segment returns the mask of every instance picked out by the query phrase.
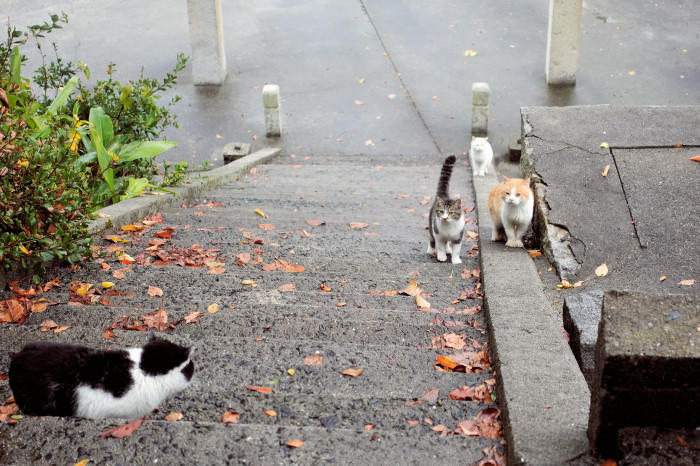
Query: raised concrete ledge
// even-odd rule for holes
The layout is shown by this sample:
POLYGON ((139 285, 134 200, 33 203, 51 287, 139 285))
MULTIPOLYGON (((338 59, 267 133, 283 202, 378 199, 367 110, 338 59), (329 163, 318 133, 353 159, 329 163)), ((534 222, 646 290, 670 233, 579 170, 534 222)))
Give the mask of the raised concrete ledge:
POLYGON ((178 194, 150 195, 128 199, 100 210, 98 213, 105 214, 106 218, 99 218, 89 222, 88 231, 92 234, 96 234, 106 229, 110 223, 116 226, 135 222, 160 209, 180 203, 187 202, 202 193, 222 184, 234 181, 245 174, 253 167, 259 164, 265 163, 279 155, 281 149, 275 148, 265 148, 226 165, 204 172, 199 172, 190 176, 187 181, 188 185, 168 188, 178 194))
POLYGON ((576 361, 563 336, 560 319, 543 292, 541 283, 535 267, 525 250, 508 248, 501 242, 496 243, 489 241, 493 227, 487 205, 488 192, 498 183, 497 176, 473 177, 479 224, 479 242, 486 314, 491 337, 490 346, 496 367, 498 396, 504 422, 504 434, 507 445, 508 465, 558 465, 573 463, 590 450, 587 435, 590 392, 576 361))

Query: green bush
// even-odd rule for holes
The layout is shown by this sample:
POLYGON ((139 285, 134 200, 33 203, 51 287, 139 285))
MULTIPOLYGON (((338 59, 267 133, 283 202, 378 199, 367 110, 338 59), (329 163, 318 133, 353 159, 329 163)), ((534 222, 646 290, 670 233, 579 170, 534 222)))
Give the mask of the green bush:
POLYGON ((140 78, 123 86, 113 76, 114 65, 110 65, 107 80, 99 81, 92 88, 79 80, 79 70, 89 81, 90 73, 86 66, 61 59, 54 44, 55 60, 48 62, 39 40, 68 20, 65 15, 51 15, 51 21, 19 31, 8 26, 6 42, 0 44, 0 263, 2 271, 18 267, 35 273, 34 280, 38 280, 44 263, 58 259, 74 263, 91 254, 91 238, 87 231, 90 212, 120 200, 140 194, 145 189, 164 189, 150 184, 150 178, 155 172, 153 161, 155 156, 176 144, 158 139, 166 127, 177 124, 176 117, 169 109, 180 97, 176 97, 163 107, 158 105, 159 94, 172 87, 187 61, 183 55, 178 55, 175 67, 162 81, 140 78), (22 64, 27 60, 19 49, 34 41, 43 61, 33 75, 33 80, 22 77, 22 64))

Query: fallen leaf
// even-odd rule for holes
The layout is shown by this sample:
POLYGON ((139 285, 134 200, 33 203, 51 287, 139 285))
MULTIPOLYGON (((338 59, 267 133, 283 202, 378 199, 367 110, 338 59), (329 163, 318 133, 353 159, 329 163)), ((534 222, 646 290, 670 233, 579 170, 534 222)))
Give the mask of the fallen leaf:
POLYGON ((274 257, 277 265, 276 269, 281 271, 299 273, 304 271, 306 269, 302 265, 296 264, 291 263, 281 259, 274 257))
POLYGON ((349 225, 352 229, 362 229, 368 227, 368 225, 367 223, 355 222, 350 222, 349 225))
POLYGON ((212 314, 217 312, 219 309, 219 307, 217 303, 211 303, 207 308, 207 312, 212 314))
POLYGON ((172 412, 165 416, 165 420, 173 422, 175 421, 179 421, 183 418, 183 414, 180 412, 172 412))
POLYGON ((275 417, 277 416, 277 412, 275 410, 269 409, 268 410, 264 410, 264 414, 265 414, 270 417, 275 417))
POLYGON ((344 307, 348 304, 345 302, 338 302, 337 304, 336 302, 336 307, 344 307))
POLYGON ((296 372, 295 369, 291 368, 290 367, 287 371, 287 372, 290 376, 294 376, 296 372))
POLYGON ((209 269, 207 273, 210 274, 222 274, 225 272, 225 268, 224 268, 220 266, 216 266, 218 267, 213 267, 209 269))
POLYGON ((287 442, 286 443, 287 446, 293 448, 299 448, 303 446, 304 444, 305 443, 301 440, 297 439, 293 440, 291 440, 287 442))
POLYGON ((47 330, 55 328, 57 328, 59 325, 52 320, 43 320, 45 321, 41 322, 40 327, 42 327, 46 329, 47 330))
POLYGON ((88 293, 89 289, 94 285, 91 284, 86 284, 76 289, 76 293, 79 295, 84 296, 88 293))
POLYGON ((402 290, 398 292, 405 295, 414 296, 418 296, 422 293, 422 289, 417 283, 415 279, 411 279, 409 285, 408 285, 402 290))
POLYGON ((306 231, 307 230, 302 230, 300 234, 301 234, 302 237, 311 237, 315 236, 313 234, 306 231))
POLYGON ((120 280, 125 278, 126 276, 124 272, 120 270, 115 270, 113 271, 112 272, 112 276, 116 279, 120 280))
POLYGON ((143 230, 144 226, 140 225, 128 224, 130 225, 123 225, 121 226, 121 230, 129 232, 133 232, 143 230))
POLYGON ((693 279, 686 279, 688 280, 683 280, 678 283, 679 285, 684 286, 691 286, 695 284, 697 280, 693 279))
POLYGON ((306 223, 312 226, 318 226, 325 225, 326 223, 325 221, 315 220, 306 220, 306 223))
POLYGON ((99 436, 103 439, 111 437, 119 439, 129 436, 139 428, 142 424, 145 418, 141 418, 120 426, 109 429, 101 433, 99 436))
POLYGON ((479 52, 469 49, 464 51, 464 56, 468 57, 472 57, 477 55, 478 53, 479 52))
POLYGON ((245 280, 241 281, 241 284, 245 286, 257 287, 257 285, 254 281, 250 280, 245 280))
POLYGON ((256 209, 253 211, 257 214, 262 217, 265 217, 265 215, 261 210, 256 208, 256 209))
POLYGON ((364 425, 364 430, 369 431, 374 429, 375 427, 375 425, 371 424, 366 424, 368 425, 364 425))
POLYGON ((103 281, 101 284, 102 287, 106 289, 109 289, 115 286, 115 282, 103 281))
POLYGON ((444 368, 449 370, 451 371, 461 365, 454 361, 453 361, 449 358, 445 356, 439 354, 436 358, 436 364, 443 367, 444 368))
POLYGON ((23 321, 25 317, 29 314, 30 308, 27 298, 9 298, 11 299, 0 300, 0 322, 7 323, 18 323, 23 321))
POLYGON ((221 418, 221 422, 224 423, 231 424, 235 424, 239 421, 240 413, 239 413, 235 411, 231 411, 227 410, 222 414, 221 418))
POLYGON ((342 371, 343 376, 344 375, 355 377, 359 376, 363 371, 363 368, 349 368, 342 371))
POLYGON ((470 230, 466 230, 466 234, 471 238, 473 239, 477 239, 479 235, 475 232, 470 230))
POLYGON ((258 228, 263 229, 261 230, 271 231, 276 229, 275 225, 264 223, 262 224, 258 224, 258 228))
POLYGON ((667 278, 668 277, 664 275, 660 277, 659 280, 660 281, 665 281, 667 278))
POLYGON ((397 97, 397 95, 392 93, 393 94, 388 94, 387 97, 388 99, 392 100, 397 97))
POLYGON ((614 460, 609 459, 609 460, 604 461, 600 466, 617 466, 617 462, 614 460))
POLYGON ((609 148, 609 144, 607 142, 603 142, 600 144, 600 148, 609 148))
POLYGON ((277 288, 278 291, 284 292, 288 292, 295 291, 296 287, 295 284, 289 283, 288 284, 284 284, 277 288))
POLYGON ((161 309, 145 315, 141 317, 146 328, 154 328, 159 331, 163 332, 172 327, 172 325, 167 322, 168 317, 166 310, 161 309))
POLYGON ((58 277, 48 281, 44 286, 42 291, 47 292, 51 289, 57 286, 60 286, 59 279, 58 277))
POLYGON ((325 284, 320 284, 319 287, 320 288, 316 291, 323 292, 330 292, 331 290, 331 288, 325 284))
POLYGON ((199 317, 205 315, 201 312, 199 312, 195 311, 188 314, 184 317, 184 322, 187 323, 195 323, 199 317))
POLYGON ((149 286, 148 289, 147 294, 152 297, 161 297, 163 296, 163 292, 161 288, 153 286, 149 286))
POLYGON ((595 269, 595 275, 599 277, 603 277, 607 276, 608 272, 608 268, 606 264, 604 263, 603 263, 595 269))
POLYGON ((415 426, 419 424, 419 421, 417 420, 408 420, 407 423, 412 426, 415 426))
POLYGON ((55 329, 54 328, 54 333, 57 334, 62 332, 66 330, 71 327, 68 325, 64 325, 59 327, 55 329))
POLYGON ((236 259, 236 264, 240 265, 241 267, 245 267, 250 261, 251 257, 250 253, 240 253, 236 255, 237 261, 236 259))
POLYGON ((255 391, 260 393, 267 394, 272 393, 272 389, 268 388, 269 387, 255 386, 245 386, 246 389, 251 391, 255 391))
POLYGON ((306 365, 319 365, 323 364, 324 360, 324 357, 320 354, 314 354, 305 358, 304 357, 303 363, 306 365))
POLYGON ((435 388, 429 391, 420 398, 427 401, 434 401, 438 399, 439 393, 439 389, 435 388))
POLYGON ((74 466, 85 466, 89 463, 90 459, 84 459, 75 463, 74 466))
POLYGON ((534 258, 542 256, 542 254, 540 250, 528 250, 528 253, 531 258, 534 258))
POLYGON ((156 236, 160 238, 169 239, 172 237, 173 231, 171 230, 165 230, 155 233, 156 236))
POLYGON ((417 307, 422 308, 429 308, 431 307, 430 303, 421 296, 417 295, 415 298, 417 307))
POLYGON ((606 165, 604 169, 601 174, 603 177, 607 177, 610 167, 610 165, 606 165))
POLYGON ((697 156, 695 156, 688 159, 692 161, 700 162, 700 155, 699 155, 697 156))

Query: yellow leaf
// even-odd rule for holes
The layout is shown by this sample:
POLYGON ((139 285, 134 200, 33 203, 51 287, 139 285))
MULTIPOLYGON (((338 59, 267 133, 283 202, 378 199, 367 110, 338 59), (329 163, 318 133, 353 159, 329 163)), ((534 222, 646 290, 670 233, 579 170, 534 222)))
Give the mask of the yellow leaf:
POLYGON ((78 295, 85 296, 89 290, 93 285, 91 284, 87 284, 77 289, 76 292, 78 295))
POLYGON ((365 78, 361 78, 359 81, 360 84, 363 84, 366 80, 365 78))
POLYGON ((479 52, 469 49, 464 52, 464 56, 471 57, 476 56, 478 53, 479 52))
POLYGON ((604 263, 603 263, 595 269, 595 275, 599 277, 603 277, 607 276, 608 272, 608 268, 606 264, 604 263))
POLYGON ((103 288, 107 289, 111 288, 116 285, 115 284, 114 282, 105 281, 101 284, 103 288))
POLYGON ((600 148, 609 148, 609 144, 607 142, 603 142, 600 144, 600 148))
POLYGON ((74 466, 86 466, 90 460, 88 459, 84 459, 76 463, 75 464, 74 466))
POLYGON ((291 376, 293 376, 295 373, 295 369, 291 368, 287 370, 287 373, 291 376))
POLYGON ((25 167, 26 168, 28 166, 29 162, 27 159, 22 159, 17 162, 21 167, 25 167))
POLYGON ((261 210, 256 208, 254 212, 260 216, 263 217, 265 217, 265 215, 261 210))
POLYGON ((219 307, 217 303, 212 303, 212 304, 208 306, 207 311, 210 313, 216 313, 219 309, 219 307))
POLYGON ((667 278, 668 277, 664 275, 660 277, 659 280, 661 281, 665 281, 667 278))
POLYGON ((250 286, 256 286, 255 282, 251 280, 244 280, 240 283, 243 285, 250 286))
POLYGON ((694 279, 686 279, 688 280, 683 280, 679 282, 679 285, 684 286, 691 286, 695 284, 696 280, 694 279))
POLYGON ((610 165, 606 165, 602 173, 601 174, 603 177, 607 177, 610 167, 610 165))
POLYGON ((30 253, 25 246, 21 245, 19 247, 20 251, 27 255, 31 254, 30 253))

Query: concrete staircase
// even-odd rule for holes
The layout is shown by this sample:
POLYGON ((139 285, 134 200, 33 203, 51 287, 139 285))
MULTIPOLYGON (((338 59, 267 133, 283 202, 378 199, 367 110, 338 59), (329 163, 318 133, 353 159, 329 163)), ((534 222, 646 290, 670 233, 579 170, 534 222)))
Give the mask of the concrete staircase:
MULTIPOLYGON (((128 421, 22 417, 15 425, 0 424, 0 463, 69 463, 90 458, 90 464, 214 464, 231 463, 254 464, 475 464, 485 458, 483 448, 494 447, 502 453, 501 439, 439 434, 431 429, 441 423, 452 431, 458 422, 473 418, 492 403, 449 400, 449 392, 464 385, 478 385, 495 376, 489 371, 476 374, 437 372, 433 367, 437 355, 456 352, 449 349, 430 349, 432 339, 450 331, 467 337, 466 342, 487 343, 483 313, 472 315, 444 312, 482 304, 475 292, 479 278, 462 278, 462 271, 479 268, 475 242, 465 235, 461 265, 441 264, 427 254, 427 217, 442 162, 397 157, 395 166, 368 157, 318 158, 287 157, 255 168, 254 174, 202 196, 222 205, 163 209, 164 223, 152 226, 140 237, 131 235, 127 253, 136 257, 163 226, 174 226, 174 235, 168 244, 188 248, 197 243, 205 249, 220 249, 218 261, 225 263, 225 273, 214 275, 204 268, 131 264, 123 280, 112 278, 112 271, 126 266, 110 258, 110 272, 93 262, 82 264, 80 270, 54 270, 62 285, 40 296, 61 303, 31 316, 21 325, 0 325, 0 374, 7 374, 10 353, 37 339, 75 343, 104 348, 142 346, 148 337, 143 332, 114 330, 115 338, 105 339, 102 333, 118 316, 138 316, 163 308, 172 323, 195 311, 204 313, 195 323, 180 323, 162 335, 174 342, 196 347, 194 380, 190 389, 166 401, 134 434, 122 439, 99 439, 99 432, 128 421), (122 295, 107 297, 113 305, 70 306, 68 282, 78 280, 96 284, 109 280, 122 295), (414 297, 370 293, 402 289, 414 278, 437 313, 418 311, 414 297), (304 266, 304 273, 261 270, 277 258, 304 266), (255 260, 254 247, 263 252, 261 265, 235 265, 237 254, 247 252, 255 260), (45 318, 70 327, 59 334, 39 331, 45 318), (221 417, 226 410, 241 413, 238 424, 222 424, 221 417), (438 400, 412 403, 434 388, 440 389, 438 400), (324 357, 322 365, 304 365, 304 358, 318 353, 324 357), (269 387, 273 393, 263 394, 245 389, 246 385, 269 387), (163 298, 147 295, 149 285, 162 288, 163 298), (364 369, 357 378, 341 374, 349 367, 364 369), (183 418, 175 423, 164 419, 171 412, 182 412, 183 418), (305 442, 299 449, 285 445, 294 438, 305 442), (295 284, 295 291, 278 291, 282 284, 295 284), (352 229, 349 222, 367 223, 366 228, 352 229), (219 304, 217 313, 206 312, 211 303, 219 304), (324 225, 310 226, 305 220, 322 220, 324 225), (258 228, 262 223, 274 225, 274 231, 258 228), (261 239, 263 244, 252 244, 246 236, 261 239)), ((468 230, 477 231, 470 175, 459 161, 451 182, 451 192, 460 194, 469 213, 468 230)), ((7 379, 0 381, 0 398, 2 402, 11 395, 7 379)))

